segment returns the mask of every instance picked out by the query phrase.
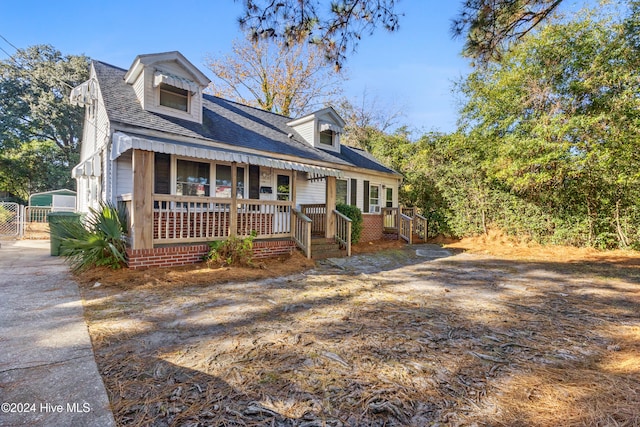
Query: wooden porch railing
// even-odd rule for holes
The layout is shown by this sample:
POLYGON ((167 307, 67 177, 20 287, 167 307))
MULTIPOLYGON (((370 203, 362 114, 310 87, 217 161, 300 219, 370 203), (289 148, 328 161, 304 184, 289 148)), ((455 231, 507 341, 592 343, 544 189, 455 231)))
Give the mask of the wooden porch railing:
POLYGON ((413 232, 413 218, 410 217, 404 214, 399 214, 399 237, 405 240, 410 244, 412 244, 413 232))
POLYGON ((401 207, 401 213, 412 218, 417 214, 417 209, 414 207, 401 207))
POLYGON ((335 234, 335 239, 342 247, 346 248, 347 256, 351 256, 351 246, 352 224, 352 220, 343 214, 336 210, 332 210, 335 217, 335 225, 336 229, 335 234))
POLYGON ((292 236, 298 247, 304 251, 306 257, 310 259, 311 257, 311 249, 312 227, 312 220, 300 211, 292 207, 292 216, 294 225, 292 229, 292 236))
POLYGON ((292 202, 287 201, 237 200, 236 209, 232 209, 233 200, 228 198, 210 198, 168 195, 153 195, 153 243, 179 243, 202 242, 227 238, 232 235, 247 236, 254 230, 257 234, 257 238, 291 237, 291 216, 292 202))
POLYGON ((303 204, 305 205, 300 205, 302 213, 312 220, 312 234, 317 235, 325 235, 326 229, 326 218, 327 210, 325 204, 303 204))
POLYGON ((415 223, 414 230, 416 235, 420 237, 425 242, 428 238, 428 220, 421 215, 415 214, 414 219, 415 223))
POLYGON ((381 212, 383 216, 383 227, 386 232, 396 232, 398 229, 398 218, 399 208, 390 208, 386 207, 381 209, 381 212))

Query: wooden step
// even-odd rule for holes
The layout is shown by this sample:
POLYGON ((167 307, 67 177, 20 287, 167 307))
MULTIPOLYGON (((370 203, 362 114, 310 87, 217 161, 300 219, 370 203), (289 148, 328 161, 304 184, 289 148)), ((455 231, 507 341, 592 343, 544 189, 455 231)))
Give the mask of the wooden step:
POLYGON ((346 255, 346 250, 340 248, 339 244, 333 239, 319 238, 313 238, 311 246, 311 255, 313 259, 321 259, 343 257, 346 255))

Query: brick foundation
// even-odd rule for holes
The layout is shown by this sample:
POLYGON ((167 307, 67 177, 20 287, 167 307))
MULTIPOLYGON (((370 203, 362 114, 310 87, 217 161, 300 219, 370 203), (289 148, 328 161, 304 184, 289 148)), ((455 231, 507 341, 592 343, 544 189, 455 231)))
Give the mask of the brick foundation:
MULTIPOLYGON (((127 249, 127 257, 129 269, 137 269, 149 267, 167 267, 187 265, 201 262, 203 257, 209 250, 208 244, 196 244, 192 245, 188 245, 136 250, 127 249)), ((254 241, 253 254, 254 259, 259 259, 291 254, 296 248, 295 242, 291 240, 266 240, 262 241, 254 241)))
POLYGON ((383 239, 383 214, 363 214, 363 228, 360 240, 360 242, 366 242, 375 241, 383 239))

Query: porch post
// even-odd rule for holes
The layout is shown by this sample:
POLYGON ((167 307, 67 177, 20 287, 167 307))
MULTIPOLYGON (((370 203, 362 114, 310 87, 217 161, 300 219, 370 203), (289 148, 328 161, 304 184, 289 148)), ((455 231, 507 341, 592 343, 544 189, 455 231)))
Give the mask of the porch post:
POLYGON ((132 249, 153 249, 153 187, 154 159, 153 152, 134 149, 132 158, 133 180, 133 191, 131 227, 132 231, 132 249))
POLYGON ((230 219, 230 225, 229 236, 236 236, 237 234, 238 211, 237 202, 237 163, 232 161, 231 168, 231 196, 230 219))
POLYGON ((325 238, 331 238, 335 237, 335 221, 333 211, 336 207, 336 176, 327 176, 326 179, 326 233, 325 238))
POLYGON ((298 171, 293 170, 295 171, 291 171, 291 189, 290 187, 291 195, 291 206, 289 209, 289 216, 291 219, 291 224, 289 228, 293 237, 296 226, 296 218, 293 212, 296 206, 296 181, 298 178, 298 171))

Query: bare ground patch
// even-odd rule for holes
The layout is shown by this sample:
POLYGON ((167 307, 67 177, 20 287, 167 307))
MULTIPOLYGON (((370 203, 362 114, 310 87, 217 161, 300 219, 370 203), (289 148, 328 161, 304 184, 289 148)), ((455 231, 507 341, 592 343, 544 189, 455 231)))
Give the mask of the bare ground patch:
MULTIPOLYGON (((82 289, 85 309, 97 359, 119 425, 337 426, 448 425, 640 425, 640 270, 638 253, 574 254, 565 260, 559 252, 492 255, 477 242, 467 252, 449 256, 434 246, 397 247, 288 275, 273 264, 257 270, 274 272, 266 279, 236 270, 233 281, 223 280, 223 273, 173 270, 140 272, 142 279, 109 281, 105 272, 86 278, 82 289)), ((279 264, 291 267, 297 259, 279 264)))

